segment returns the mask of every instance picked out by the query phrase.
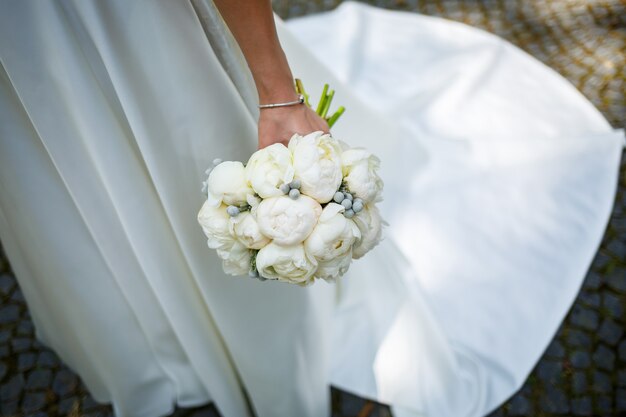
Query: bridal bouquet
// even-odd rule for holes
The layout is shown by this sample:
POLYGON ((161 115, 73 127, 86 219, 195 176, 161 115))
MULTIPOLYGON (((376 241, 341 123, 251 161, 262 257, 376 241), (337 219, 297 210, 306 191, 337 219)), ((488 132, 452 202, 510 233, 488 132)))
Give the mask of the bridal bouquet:
POLYGON ((313 283, 317 277, 332 283, 347 271, 352 260, 362 257, 380 241, 383 221, 375 204, 382 199, 383 182, 377 173, 380 161, 376 156, 362 148, 353 148, 328 134, 317 131, 305 135, 293 134, 287 146, 277 143, 254 152, 247 162, 215 160, 203 188, 208 195, 197 216, 210 248, 215 249, 222 260, 224 272, 231 275, 249 275, 264 281, 269 279, 298 284, 304 286, 313 283))

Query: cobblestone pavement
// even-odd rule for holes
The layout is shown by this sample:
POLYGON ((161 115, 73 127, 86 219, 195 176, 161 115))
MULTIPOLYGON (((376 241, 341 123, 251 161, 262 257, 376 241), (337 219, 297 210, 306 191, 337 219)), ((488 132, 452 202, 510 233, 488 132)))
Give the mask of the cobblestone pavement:
MULTIPOLYGON (((490 416, 626 416, 626 161, 623 157, 618 195, 608 229, 578 298, 552 343, 522 389, 490 416)), ((372 3, 382 7, 406 10, 446 17, 491 31, 519 46, 565 76, 596 105, 614 126, 622 128, 626 120, 626 106, 624 92, 626 88, 626 6, 619 0, 582 1, 556 0, 549 1, 477 0, 383 0, 372 3)), ((96 404, 79 379, 51 351, 36 340, 26 304, 5 257, 0 249, 0 416, 113 416, 110 407, 96 404)), ((370 402, 332 388, 334 417, 384 417, 392 415, 386 406, 370 402)), ((331 0, 301 1, 277 0, 274 8, 284 18, 332 9, 340 2, 331 0)), ((195 409, 178 409, 171 417, 198 417, 219 416, 213 405, 195 409)))

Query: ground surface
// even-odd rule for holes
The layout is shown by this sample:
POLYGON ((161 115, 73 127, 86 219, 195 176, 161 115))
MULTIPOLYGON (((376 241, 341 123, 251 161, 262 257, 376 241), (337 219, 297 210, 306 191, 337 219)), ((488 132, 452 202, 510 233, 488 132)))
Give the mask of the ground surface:
MULTIPOLYGON (((617 416, 626 413, 626 164, 623 159, 616 204, 605 237, 576 302, 551 345, 522 389, 491 416, 617 416)), ((626 6, 619 0, 589 1, 492 0, 476 1, 427 0, 403 1, 383 0, 372 3, 382 7, 405 10, 446 17, 491 31, 516 44, 565 76, 587 96, 615 127, 623 127, 626 120, 626 106, 624 92, 626 88, 626 6)), ((111 416, 110 407, 95 404, 81 382, 51 351, 36 341, 26 304, 5 257, 0 250, 0 416, 111 416)), ((391 416, 387 408, 332 389, 334 417, 391 416)), ((275 11, 285 18, 331 9, 338 5, 336 1, 282 1, 275 1, 275 11)), ((215 408, 210 405, 203 408, 177 411, 173 416, 218 416, 215 408)))

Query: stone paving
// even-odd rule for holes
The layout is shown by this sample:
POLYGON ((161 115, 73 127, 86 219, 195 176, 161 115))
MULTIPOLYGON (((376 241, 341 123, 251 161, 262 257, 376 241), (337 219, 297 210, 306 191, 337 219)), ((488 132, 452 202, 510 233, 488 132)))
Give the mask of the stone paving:
MULTIPOLYGON (((626 159, 622 158, 619 189, 611 219, 601 246, 575 303, 553 341, 521 390, 489 417, 520 416, 626 416, 626 159)), ((626 120, 626 4, 619 0, 578 1, 564 0, 543 1, 485 0, 380 0, 372 3, 381 7, 412 11, 449 18, 491 31, 519 46, 562 74, 590 99, 615 127, 623 127, 626 120)), ((95 403, 80 380, 48 349, 35 339, 33 327, 25 301, 0 247, 0 415, 37 417, 52 416, 92 417, 113 415, 110 407, 95 403)), ((332 387, 333 417, 391 417, 388 407, 358 398, 332 387)), ((301 1, 274 1, 276 13, 286 18, 334 8, 340 2, 331 0, 301 1)), ((178 409, 171 417, 207 417, 220 415, 211 404, 197 409, 178 409)))

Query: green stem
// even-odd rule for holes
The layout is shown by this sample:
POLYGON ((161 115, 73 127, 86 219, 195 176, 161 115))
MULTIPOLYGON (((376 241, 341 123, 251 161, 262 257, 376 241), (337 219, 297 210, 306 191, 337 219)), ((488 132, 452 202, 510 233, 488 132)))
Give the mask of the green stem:
POLYGON ((305 100, 305 104, 310 107, 312 107, 311 106, 309 102, 309 96, 306 92, 303 85, 302 81, 296 77, 295 81, 296 87, 296 92, 297 92, 303 95, 305 100))
POLYGON ((327 113, 329 109, 331 101, 332 101, 335 91, 333 90, 331 90, 327 96, 327 97, 324 103, 324 106, 320 115, 321 117, 326 118, 327 113))
POLYGON ((344 112, 345 111, 345 107, 344 106, 340 106, 334 114, 327 120, 330 129, 338 119, 344 112))
POLYGON ((250 267, 251 271, 257 271, 256 261, 257 253, 258 255, 258 250, 251 250, 251 252, 250 267))
POLYGON ((324 85, 320 100, 317 107, 316 112, 317 114, 321 116, 322 115, 322 111, 324 107, 326 99, 327 99, 327 93, 329 85, 326 83, 324 85))

